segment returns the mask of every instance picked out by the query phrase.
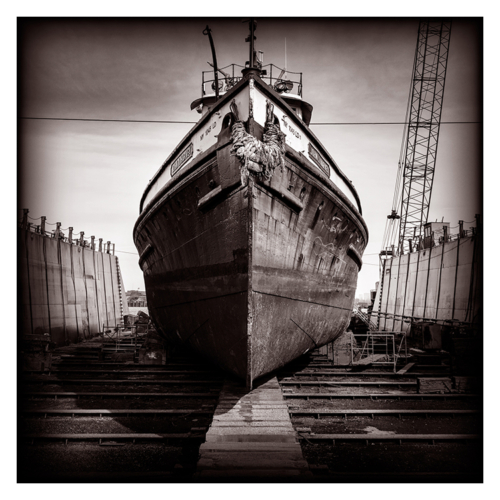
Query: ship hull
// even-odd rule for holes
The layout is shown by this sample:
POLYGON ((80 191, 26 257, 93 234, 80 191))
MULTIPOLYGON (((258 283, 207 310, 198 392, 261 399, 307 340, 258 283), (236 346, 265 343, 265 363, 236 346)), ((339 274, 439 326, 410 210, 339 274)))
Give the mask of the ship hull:
POLYGON ((248 212, 244 189, 239 189, 221 203, 205 213, 198 210, 197 205, 196 186, 204 184, 218 171, 213 166, 182 189, 178 193, 167 200, 160 210, 148 220, 144 227, 144 232, 150 227, 152 236, 145 241, 151 241, 155 249, 143 264, 149 311, 160 333, 169 340, 187 344, 217 364, 241 377, 247 376, 246 355, 249 277, 248 268, 248 212))
POLYGON ((188 179, 163 201, 141 227, 143 250, 148 244, 155 249, 143 262, 149 310, 159 329, 166 338, 187 344, 217 364, 251 383, 254 379, 280 367, 311 349, 329 343, 344 331, 350 320, 359 266, 348 253, 349 246, 361 234, 362 226, 341 200, 289 159, 283 172, 277 172, 270 183, 261 183, 250 178, 246 186, 240 185, 226 196, 222 195, 200 210, 201 188, 213 181, 220 186, 220 173, 226 166, 213 162, 188 179), (296 198, 295 206, 278 194, 294 176, 297 184, 288 196, 296 198), (307 193, 301 201, 300 192, 307 193))
MULTIPOLYGON (((217 142, 185 171, 182 177, 158 194, 142 213, 134 230, 134 238, 141 256, 140 263, 144 273, 149 311, 161 334, 172 341, 188 345, 218 365, 244 379, 250 388, 255 379, 283 366, 308 351, 332 341, 344 331, 350 319, 362 253, 367 242, 366 227, 360 215, 331 182, 326 182, 310 162, 287 145, 282 168, 276 168, 270 179, 242 173, 240 162, 230 151, 232 144, 230 128, 219 133, 217 142)), ((250 117, 246 127, 255 137, 262 138, 263 128, 250 117)))

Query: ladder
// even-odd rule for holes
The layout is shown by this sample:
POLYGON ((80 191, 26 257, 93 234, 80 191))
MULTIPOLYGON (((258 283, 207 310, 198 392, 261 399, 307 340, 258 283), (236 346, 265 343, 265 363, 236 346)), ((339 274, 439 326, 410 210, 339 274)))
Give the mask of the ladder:
POLYGON ((363 323, 367 325, 369 330, 377 330, 377 325, 371 321, 369 316, 361 311, 359 308, 354 308, 354 313, 363 323))

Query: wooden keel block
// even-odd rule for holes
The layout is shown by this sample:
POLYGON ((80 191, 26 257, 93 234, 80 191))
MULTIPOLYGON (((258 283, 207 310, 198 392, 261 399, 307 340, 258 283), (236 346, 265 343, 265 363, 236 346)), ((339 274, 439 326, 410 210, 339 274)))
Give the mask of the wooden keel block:
POLYGON ((288 412, 288 408, 284 400, 275 377, 252 391, 246 392, 227 382, 223 386, 219 403, 211 426, 206 436, 206 442, 201 445, 196 477, 201 478, 273 478, 303 475, 307 477, 311 476, 307 463, 303 458, 297 433, 293 428, 288 412))
POLYGON ((417 378, 417 391, 419 394, 434 393, 452 393, 452 383, 451 378, 445 377, 440 377, 438 378, 417 378))

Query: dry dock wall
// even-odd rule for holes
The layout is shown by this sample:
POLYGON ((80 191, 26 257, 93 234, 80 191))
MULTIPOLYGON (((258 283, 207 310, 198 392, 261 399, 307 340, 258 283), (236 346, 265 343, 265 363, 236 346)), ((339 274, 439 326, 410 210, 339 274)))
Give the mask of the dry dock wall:
POLYGON ((122 321, 123 315, 128 312, 118 258, 110 253, 94 250, 86 246, 71 244, 49 234, 43 235, 28 229, 18 228, 18 294, 19 334, 40 334, 49 333, 53 342, 60 345, 77 342, 94 336, 103 330, 103 325, 114 325, 122 321))
POLYGON ((394 331, 408 331, 411 323, 417 321, 444 323, 458 322, 464 324, 477 323, 482 307, 482 252, 480 248, 480 235, 463 237, 412 253, 405 254, 385 261, 375 299, 370 322, 378 325, 379 330, 394 331))

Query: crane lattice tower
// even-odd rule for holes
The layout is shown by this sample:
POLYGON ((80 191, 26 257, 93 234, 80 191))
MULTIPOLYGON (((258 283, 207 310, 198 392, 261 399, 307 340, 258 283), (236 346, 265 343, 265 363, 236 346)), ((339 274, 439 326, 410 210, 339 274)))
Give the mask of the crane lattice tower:
POLYGON ((409 103, 409 117, 406 129, 406 146, 404 152, 404 166, 401 205, 401 215, 398 248, 399 255, 409 251, 409 240, 421 240, 423 227, 427 221, 432 191, 442 108, 451 29, 451 21, 420 21, 413 71, 411 95, 409 103))

